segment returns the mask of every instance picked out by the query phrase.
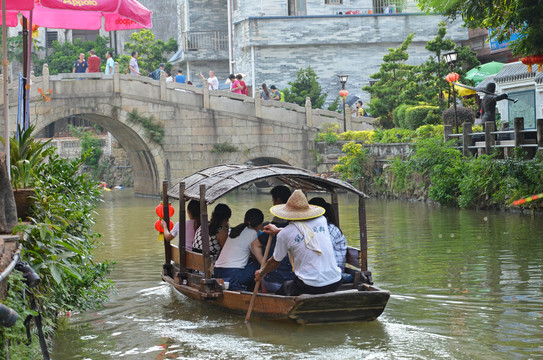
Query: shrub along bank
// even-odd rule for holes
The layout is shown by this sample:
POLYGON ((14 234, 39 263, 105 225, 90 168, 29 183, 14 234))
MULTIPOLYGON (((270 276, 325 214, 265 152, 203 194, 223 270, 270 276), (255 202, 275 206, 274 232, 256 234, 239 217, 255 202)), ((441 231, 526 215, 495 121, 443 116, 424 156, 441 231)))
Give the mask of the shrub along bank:
POLYGON ((23 323, 27 315, 41 316, 46 339, 52 339, 60 315, 72 310, 81 310, 96 307, 104 301, 113 285, 105 276, 110 272, 112 264, 107 262, 99 263, 94 261, 92 252, 98 245, 99 234, 93 231, 95 209, 101 195, 97 182, 92 181, 84 174, 80 174, 80 169, 90 152, 80 159, 68 161, 50 152, 44 160, 34 168, 32 185, 35 189, 34 202, 29 223, 18 225, 13 231, 24 234, 22 259, 29 264, 40 277, 42 282, 36 287, 28 290, 23 279, 16 271, 8 278, 7 296, 5 302, 19 314, 18 322, 11 328, 0 327, 0 359, 36 359, 41 357, 35 320, 30 322, 31 338, 31 346, 26 346, 27 338, 23 323))
MULTIPOLYGON (((395 142, 409 141, 414 143, 414 150, 406 159, 394 158, 384 168, 382 173, 378 174, 374 171, 373 158, 360 143, 352 142, 345 144, 343 148, 344 156, 340 157, 334 169, 343 179, 352 180, 364 178, 368 192, 379 195, 422 200, 432 200, 441 204, 466 208, 488 208, 509 206, 514 200, 543 192, 543 156, 539 155, 531 160, 524 160, 526 153, 522 150, 517 150, 512 157, 505 159, 498 159, 496 154, 473 157, 464 157, 459 150, 455 149, 453 142, 443 142, 442 133, 434 132, 435 128, 424 126, 407 133, 405 129, 393 129, 364 134, 365 142, 372 143, 377 142, 377 138, 384 139, 396 137, 395 142), (399 132, 392 137, 386 132, 393 130, 399 132)), ((532 208, 543 207, 543 202, 532 202, 525 205, 532 208)), ((338 134, 338 138, 344 138, 352 135, 338 134)))

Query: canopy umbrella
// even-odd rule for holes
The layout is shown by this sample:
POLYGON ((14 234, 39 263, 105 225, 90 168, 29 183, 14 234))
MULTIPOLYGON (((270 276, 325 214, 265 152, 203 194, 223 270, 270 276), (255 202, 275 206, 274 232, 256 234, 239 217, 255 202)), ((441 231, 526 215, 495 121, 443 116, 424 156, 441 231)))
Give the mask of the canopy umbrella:
POLYGON ((345 104, 348 106, 352 106, 354 103, 360 99, 358 96, 352 95, 348 95, 345 100, 345 104))
POLYGON ((478 66, 472 69, 467 72, 465 78, 474 81, 477 85, 484 80, 486 76, 492 75, 496 74, 500 72, 504 64, 499 62, 491 61, 493 62, 486 63, 478 66))
MULTIPOLYGON (((30 10, 33 10, 32 19, 33 23, 41 27, 60 29, 95 30, 99 30, 102 26, 102 16, 105 20, 104 27, 106 31, 146 28, 152 28, 151 11, 135 0, 114 0, 90 1, 84 3, 97 3, 97 5, 72 5, 71 2, 66 2, 62 0, 41 0, 35 3, 33 1, 34 9, 12 7, 11 9, 7 6, 6 21, 7 26, 17 26, 17 12, 22 13, 26 18, 30 18, 30 10)), ((75 0, 73 3, 78 4, 75 0)), ((23 0, 26 2, 30 0, 23 0)))
MULTIPOLYGON (((453 85, 456 92, 459 96, 467 96, 471 95, 476 94, 476 91, 463 87, 460 86, 461 84, 457 85, 453 85)), ((449 95, 448 91, 446 90, 445 90, 441 93, 445 96, 443 97, 448 97, 449 95)))

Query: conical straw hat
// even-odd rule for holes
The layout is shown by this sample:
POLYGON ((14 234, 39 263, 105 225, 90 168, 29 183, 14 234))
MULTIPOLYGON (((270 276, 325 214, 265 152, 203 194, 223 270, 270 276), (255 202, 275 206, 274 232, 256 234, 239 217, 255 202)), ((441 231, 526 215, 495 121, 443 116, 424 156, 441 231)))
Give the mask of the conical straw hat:
POLYGON ((271 213, 279 218, 289 220, 305 220, 319 217, 325 213, 325 209, 321 207, 309 204, 306 197, 301 190, 295 190, 289 198, 286 204, 277 205, 272 207, 270 210, 271 213))

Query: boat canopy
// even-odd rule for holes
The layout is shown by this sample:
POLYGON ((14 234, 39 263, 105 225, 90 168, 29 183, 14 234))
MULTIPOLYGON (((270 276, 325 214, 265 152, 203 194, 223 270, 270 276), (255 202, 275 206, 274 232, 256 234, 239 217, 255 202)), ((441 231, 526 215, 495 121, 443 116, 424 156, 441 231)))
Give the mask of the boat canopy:
POLYGON ((168 189, 168 196, 172 198, 179 199, 179 184, 183 181, 185 185, 184 196, 186 200, 200 200, 199 189, 201 185, 206 185, 206 190, 205 199, 207 204, 212 204, 218 199, 230 192, 246 184, 265 179, 273 178, 289 186, 294 189, 300 189, 304 191, 323 191, 330 192, 338 190, 345 190, 357 194, 359 197, 368 198, 368 196, 345 181, 317 175, 307 170, 286 165, 277 164, 261 166, 255 166, 243 164, 229 164, 225 165, 219 165, 207 168, 194 173, 184 178, 175 185, 168 189))

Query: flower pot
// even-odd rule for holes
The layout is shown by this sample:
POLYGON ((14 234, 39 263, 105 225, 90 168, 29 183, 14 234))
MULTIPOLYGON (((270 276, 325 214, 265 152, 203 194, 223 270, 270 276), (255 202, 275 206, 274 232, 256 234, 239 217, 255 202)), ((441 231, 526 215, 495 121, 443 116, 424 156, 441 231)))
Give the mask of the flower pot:
POLYGON ((33 202, 32 195, 34 195, 34 188, 25 188, 21 189, 13 190, 16 206, 18 218, 21 218, 24 222, 30 214, 30 208, 33 202))

